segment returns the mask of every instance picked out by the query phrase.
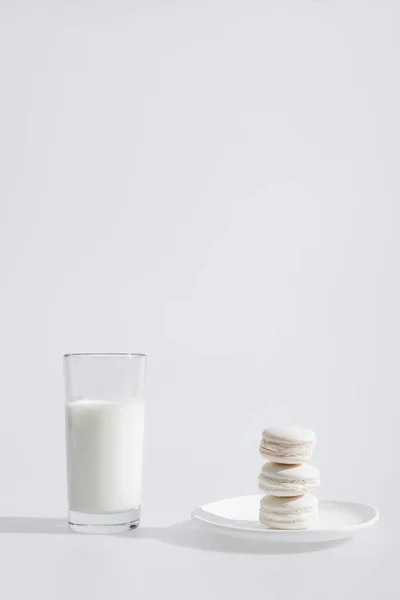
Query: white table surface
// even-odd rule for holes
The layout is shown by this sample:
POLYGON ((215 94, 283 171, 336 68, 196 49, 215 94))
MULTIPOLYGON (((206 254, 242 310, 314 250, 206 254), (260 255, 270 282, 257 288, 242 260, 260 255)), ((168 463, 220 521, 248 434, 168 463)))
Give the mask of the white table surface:
POLYGON ((40 427, 39 421, 21 424, 20 430, 33 450, 32 455, 21 456, 18 463, 27 465, 19 474, 6 458, 4 443, 16 437, 14 449, 18 447, 16 432, 4 431, 0 440, 2 451, 3 480, 9 483, 0 496, 0 597, 9 600, 39 597, 43 600, 65 599, 76 600, 138 597, 149 600, 158 597, 173 597, 178 600, 229 597, 240 600, 248 594, 265 594, 272 600, 306 600, 314 598, 354 600, 361 597, 374 600, 386 589, 388 598, 398 598, 399 582, 397 575, 399 527, 396 517, 395 502, 390 503, 385 489, 371 489, 363 470, 360 478, 354 478, 354 464, 339 470, 326 452, 323 432, 316 447, 313 463, 318 465, 322 474, 322 484, 316 493, 321 497, 364 501, 378 506, 382 517, 376 525, 347 541, 333 545, 281 545, 249 542, 225 537, 205 529, 189 518, 192 509, 211 500, 242 494, 257 493, 257 475, 262 462, 257 449, 258 437, 257 430, 251 433, 252 444, 228 446, 230 428, 219 431, 224 444, 210 435, 203 437, 199 429, 193 439, 203 442, 191 447, 187 440, 180 445, 178 428, 173 439, 164 424, 162 404, 149 396, 146 423, 142 517, 139 529, 125 534, 111 535, 90 535, 73 533, 68 529, 65 514, 66 505, 62 401, 53 404, 55 429, 34 436, 34 429, 40 427))
MULTIPOLYGON (((13 490, 5 489, 0 499, 0 597, 10 600, 41 596, 42 600, 58 598, 69 600, 106 599, 173 597, 178 600, 229 597, 240 600, 251 592, 255 595, 265 594, 271 600, 306 600, 314 598, 354 600, 361 597, 374 600, 386 589, 388 598, 397 598, 396 592, 400 589, 397 575, 399 526, 395 518, 395 503, 389 504, 387 492, 370 488, 363 473, 362 479, 354 478, 352 468, 335 469, 325 452, 326 444, 321 434, 315 450, 315 461, 322 473, 322 484, 317 493, 320 497, 358 500, 377 504, 381 514, 379 523, 348 541, 330 546, 271 545, 227 538, 206 530, 190 519, 191 509, 212 500, 240 494, 257 493, 257 474, 262 462, 257 450, 258 434, 252 433, 253 444, 228 448, 228 444, 214 443, 212 435, 203 437, 197 432, 203 446, 178 445, 179 429, 174 440, 157 416, 162 410, 161 404, 149 396, 146 424, 142 518, 140 528, 129 533, 114 535, 84 535, 69 531, 65 518, 64 441, 62 434, 44 432, 34 454, 36 459, 42 454, 44 460, 33 470, 35 462, 30 456, 31 470, 26 469, 23 477, 12 471, 9 462, 3 460, 3 475, 5 480, 13 483, 13 490), (51 445, 54 451, 46 457, 44 450, 51 445)), ((58 433, 62 432, 63 420, 61 406, 54 405, 59 417, 55 418, 58 433)), ((33 446, 35 439, 27 425, 20 427, 33 446)), ((230 431, 228 427, 221 436, 227 443, 230 431)))
POLYGON ((305 599, 322 597, 327 600, 333 599, 378 598, 387 585, 387 598, 396 598, 399 590, 398 578, 394 575, 398 566, 398 542, 383 525, 379 525, 351 541, 329 548, 252 544, 219 537, 205 531, 182 515, 182 519, 170 525, 155 526, 149 514, 137 531, 115 536, 94 536, 69 533, 64 519, 53 519, 2 517, 0 521, 0 553, 1 569, 0 590, 2 597, 9 599, 33 597, 40 597, 44 600, 57 598, 78 600, 90 597, 99 599, 139 597, 145 599, 160 597, 189 598, 217 598, 228 597, 240 599, 252 593, 256 596, 261 593, 272 600, 284 598, 305 599))

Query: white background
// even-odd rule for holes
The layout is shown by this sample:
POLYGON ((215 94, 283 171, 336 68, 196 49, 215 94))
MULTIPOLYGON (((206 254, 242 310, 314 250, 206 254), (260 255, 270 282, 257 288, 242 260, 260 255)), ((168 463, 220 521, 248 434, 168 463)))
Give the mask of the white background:
POLYGON ((400 5, 394 0, 143 1, 0 2, 0 260, 1 470, 0 519, 1 593, 9 599, 41 594, 41 598, 132 597, 218 598, 264 592, 271 598, 306 598, 309 592, 331 598, 376 597, 393 574, 392 597, 396 597, 390 540, 399 527, 386 528, 400 497, 392 482, 399 411, 399 267, 400 5), (149 357, 142 531, 115 538, 53 534, 49 518, 66 518, 62 353, 81 352, 146 352, 149 357), (278 423, 299 423, 317 430, 318 440, 314 462, 322 472, 321 496, 376 503, 382 512, 381 524, 350 545, 306 554, 258 555, 244 548, 219 546, 186 534, 168 534, 164 528, 186 519, 194 507, 212 499, 255 492, 260 462, 257 449, 262 427, 278 423))

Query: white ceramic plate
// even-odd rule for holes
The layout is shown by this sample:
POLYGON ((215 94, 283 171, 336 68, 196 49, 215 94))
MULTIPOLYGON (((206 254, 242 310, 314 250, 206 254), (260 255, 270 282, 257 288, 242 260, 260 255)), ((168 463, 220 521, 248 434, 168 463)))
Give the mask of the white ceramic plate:
POLYGON ((359 531, 371 526, 378 521, 379 515, 377 508, 367 504, 329 500, 319 500, 319 518, 312 528, 305 530, 282 530, 270 529, 259 522, 258 518, 261 495, 252 495, 231 498, 207 504, 193 511, 192 518, 222 532, 272 542, 297 542, 301 543, 312 542, 326 542, 350 537, 359 531))

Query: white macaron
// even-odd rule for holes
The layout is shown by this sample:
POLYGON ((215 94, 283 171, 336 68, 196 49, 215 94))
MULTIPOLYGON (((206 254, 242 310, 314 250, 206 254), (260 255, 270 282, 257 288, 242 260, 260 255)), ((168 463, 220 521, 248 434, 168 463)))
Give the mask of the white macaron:
POLYGON ((314 432, 306 428, 295 426, 291 426, 283 428, 270 427, 264 430, 262 434, 262 438, 260 446, 260 452, 263 456, 274 462, 284 464, 299 464, 311 459, 314 446, 316 442, 316 436, 314 432))
POLYGON ((294 465, 286 465, 269 462, 264 464, 258 480, 261 491, 280 497, 287 497, 305 494, 315 487, 320 486, 320 475, 318 469, 308 464, 294 465))
POLYGON ((316 521, 318 513, 318 500, 313 494, 308 493, 304 495, 286 498, 269 495, 263 497, 260 502, 260 514, 259 516, 260 522, 272 529, 283 529, 287 530, 300 529, 307 529, 316 521))

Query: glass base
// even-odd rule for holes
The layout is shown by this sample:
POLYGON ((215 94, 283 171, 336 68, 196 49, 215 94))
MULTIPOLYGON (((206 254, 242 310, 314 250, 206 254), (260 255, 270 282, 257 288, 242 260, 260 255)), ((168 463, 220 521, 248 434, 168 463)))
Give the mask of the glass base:
POLYGON ((126 532, 137 528, 140 523, 140 507, 135 508, 125 512, 102 514, 84 513, 68 509, 68 522, 72 530, 79 533, 100 534, 113 534, 126 532))

